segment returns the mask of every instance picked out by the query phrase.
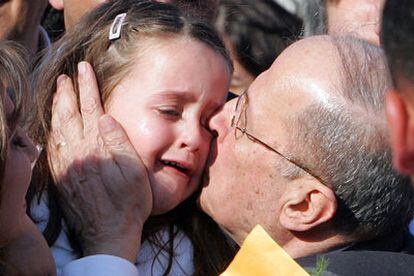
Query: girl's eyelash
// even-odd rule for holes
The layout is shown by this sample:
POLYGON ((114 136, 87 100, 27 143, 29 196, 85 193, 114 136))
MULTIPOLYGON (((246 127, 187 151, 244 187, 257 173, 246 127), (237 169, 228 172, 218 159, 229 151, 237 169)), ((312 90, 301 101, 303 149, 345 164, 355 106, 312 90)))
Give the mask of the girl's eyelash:
POLYGON ((177 116, 180 114, 175 110, 171 110, 171 109, 169 110, 160 110, 160 112, 162 112, 164 114, 177 116))
POLYGON ((175 109, 171 108, 159 108, 158 111, 160 113, 163 115, 170 117, 180 117, 181 115, 181 113, 175 109))

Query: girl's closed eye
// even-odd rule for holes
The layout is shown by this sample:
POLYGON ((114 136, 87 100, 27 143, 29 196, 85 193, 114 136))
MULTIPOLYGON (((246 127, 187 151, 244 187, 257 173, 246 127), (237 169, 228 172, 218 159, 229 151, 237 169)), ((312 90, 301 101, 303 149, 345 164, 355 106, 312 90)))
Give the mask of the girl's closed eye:
POLYGON ((159 113, 160 114, 167 119, 172 120, 179 120, 177 119, 181 118, 182 110, 177 107, 167 106, 165 107, 161 107, 157 108, 157 110, 159 113))

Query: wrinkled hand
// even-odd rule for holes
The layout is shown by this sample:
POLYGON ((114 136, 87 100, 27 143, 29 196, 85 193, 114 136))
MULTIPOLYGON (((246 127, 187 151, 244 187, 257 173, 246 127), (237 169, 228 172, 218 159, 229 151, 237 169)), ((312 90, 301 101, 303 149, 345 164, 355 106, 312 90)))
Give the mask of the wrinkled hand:
POLYGON ((142 227, 152 208, 152 195, 146 170, 141 160, 130 143, 126 134, 120 125, 110 116, 104 114, 101 104, 96 80, 91 66, 85 62, 81 62, 78 67, 78 78, 80 105, 80 112, 71 79, 63 75, 58 78, 57 92, 53 101, 52 114, 52 129, 47 150, 50 165, 67 225, 78 235, 84 255, 103 254, 115 255, 135 262, 141 241, 142 227))

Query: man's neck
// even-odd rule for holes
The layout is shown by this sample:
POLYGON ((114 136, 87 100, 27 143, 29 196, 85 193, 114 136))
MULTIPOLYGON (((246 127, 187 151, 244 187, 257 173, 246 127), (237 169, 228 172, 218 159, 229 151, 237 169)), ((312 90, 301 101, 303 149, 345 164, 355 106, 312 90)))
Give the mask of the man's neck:
POLYGON ((306 239, 295 237, 283 245, 284 250, 293 258, 295 259, 307 256, 315 255, 315 254, 327 252, 334 249, 339 247, 344 246, 349 243, 342 236, 334 235, 327 238, 319 240, 311 239, 306 239))

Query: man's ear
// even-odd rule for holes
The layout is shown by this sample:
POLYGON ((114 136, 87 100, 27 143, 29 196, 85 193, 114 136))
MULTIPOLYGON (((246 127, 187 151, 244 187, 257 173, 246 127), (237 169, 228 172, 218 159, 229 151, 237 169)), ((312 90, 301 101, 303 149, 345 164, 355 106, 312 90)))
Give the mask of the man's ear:
POLYGON ((282 203, 282 208, 279 220, 281 225, 288 230, 293 231, 307 231, 330 220, 336 214, 337 203, 335 195, 331 189, 314 179, 298 179, 296 183, 292 183, 281 197, 282 203))
POLYGON ((391 143, 393 152, 393 162, 398 171, 405 174, 410 175, 414 174, 414 106, 411 107, 412 104, 407 102, 407 100, 401 97, 400 93, 394 90, 392 90, 387 93, 386 100, 386 112, 391 139, 391 143))
POLYGON ((49 0, 50 5, 55 9, 58 10, 63 10, 64 6, 64 5, 63 1, 65 0, 49 0))

